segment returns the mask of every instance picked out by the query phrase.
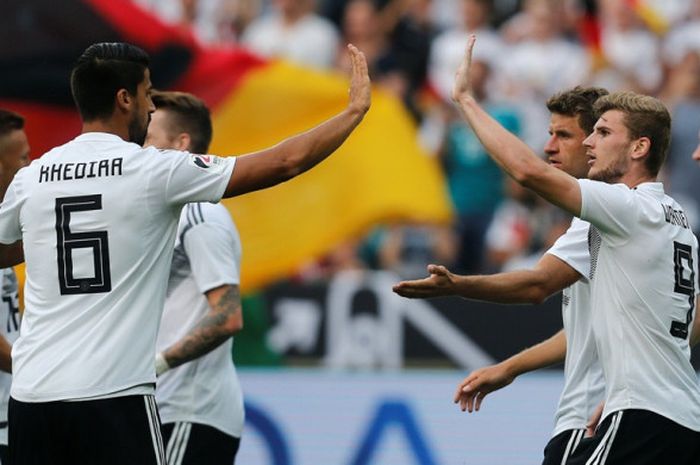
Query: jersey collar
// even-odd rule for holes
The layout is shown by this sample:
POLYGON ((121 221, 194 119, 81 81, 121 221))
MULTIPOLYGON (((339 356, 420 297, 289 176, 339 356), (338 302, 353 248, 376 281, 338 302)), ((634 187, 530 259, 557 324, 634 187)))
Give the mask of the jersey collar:
POLYGON ((81 134, 74 139, 76 141, 107 141, 114 142, 116 141, 127 142, 120 137, 116 135, 111 133, 101 132, 89 132, 81 134))

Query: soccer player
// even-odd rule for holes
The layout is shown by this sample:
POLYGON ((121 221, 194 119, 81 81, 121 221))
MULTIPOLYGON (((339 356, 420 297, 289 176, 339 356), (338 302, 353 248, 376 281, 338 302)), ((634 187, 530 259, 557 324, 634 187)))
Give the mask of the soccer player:
MULTIPOLYGON (((223 205, 203 202, 185 205, 181 213, 162 320, 158 334, 156 364, 156 401, 160 415, 167 462, 171 465, 232 465, 238 449, 244 421, 243 398, 236 371, 232 362, 232 336, 243 327, 239 286, 241 246, 238 232, 227 209, 223 205)), ((194 153, 207 153, 212 137, 212 126, 209 110, 202 101, 190 94, 178 92, 156 92, 151 96, 156 108, 148 128, 146 144, 162 149, 185 150, 194 153)))
MULTIPOLYGON (((573 452, 585 433, 588 420, 603 397, 604 383, 601 369, 596 356, 591 330, 589 289, 590 261, 588 246, 589 224, 575 217, 571 226, 544 255, 533 269, 481 276, 458 276, 442 266, 430 265, 428 279, 400 282, 393 290, 404 297, 432 297, 448 295, 500 303, 538 303, 563 289, 562 314, 564 329, 548 339, 498 364, 474 371, 459 384, 454 398, 463 410, 478 411, 485 396, 512 383, 517 376, 530 371, 565 361, 565 384, 555 416, 553 436, 545 448, 543 465, 558 465, 573 452)), ((588 158, 583 142, 592 131, 596 120, 593 108, 596 99, 608 93, 604 89, 578 87, 552 96, 546 103, 551 114, 549 130, 550 137, 544 148, 549 164, 577 178, 586 178, 588 171, 588 158)))
POLYGON ((350 44, 353 67, 347 108, 310 130, 257 153, 227 158, 142 147, 153 108, 148 55, 142 50, 126 43, 101 43, 90 46, 78 60, 71 74, 71 89, 83 123, 82 134, 66 144, 53 149, 17 173, 0 208, 0 243, 15 246, 0 248, 0 266, 11 266, 21 259, 15 248, 22 240, 26 265, 25 308, 20 336, 13 346, 13 378, 9 411, 9 456, 14 465, 41 464, 165 464, 157 411, 153 395, 156 378, 153 357, 181 209, 187 202, 210 202, 275 185, 308 170, 334 152, 362 120, 370 105, 370 84, 364 55, 350 44))
POLYGON ((469 72, 475 37, 471 36, 455 79, 453 97, 465 118, 496 162, 517 181, 563 209, 590 223, 590 252, 592 260, 591 301, 593 334, 606 385, 603 419, 593 438, 583 440, 566 464, 700 464, 700 393, 696 374, 690 362, 689 334, 692 326, 698 288, 698 244, 681 206, 666 194, 656 179, 667 152, 670 136, 670 114, 658 99, 629 92, 613 93, 598 100, 594 107, 599 116, 592 134, 584 141, 589 157, 589 179, 577 179, 546 164, 523 143, 491 119, 476 103, 470 93, 469 72))
MULTIPOLYGON (((19 314, 18 283, 13 269, 10 267, 0 270, 0 347, 0 464, 8 464, 8 441, 7 412, 12 376, 11 346, 19 334, 19 314)), ((30 147, 24 129, 24 118, 18 114, 0 108, 0 198, 2 198, 18 170, 28 164, 29 160, 30 147)))

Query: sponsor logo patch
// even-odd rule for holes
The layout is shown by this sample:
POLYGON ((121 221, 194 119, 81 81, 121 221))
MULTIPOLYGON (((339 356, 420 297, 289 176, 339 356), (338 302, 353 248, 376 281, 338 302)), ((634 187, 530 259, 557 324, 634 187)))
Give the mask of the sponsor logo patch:
POLYGON ((192 154, 190 159, 193 164, 198 167, 203 169, 207 169, 220 163, 220 161, 217 157, 210 155, 204 155, 192 154))

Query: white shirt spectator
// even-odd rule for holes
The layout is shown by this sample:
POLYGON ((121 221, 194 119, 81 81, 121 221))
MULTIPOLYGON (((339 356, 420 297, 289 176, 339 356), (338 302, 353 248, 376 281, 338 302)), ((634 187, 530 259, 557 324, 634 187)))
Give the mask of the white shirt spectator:
POLYGON ((473 51, 473 60, 487 63, 494 72, 499 66, 499 61, 503 53, 503 42, 495 31, 488 29, 481 29, 474 31, 468 31, 462 28, 456 28, 444 32, 435 38, 431 47, 428 69, 428 78, 430 82, 445 101, 450 101, 455 72, 459 66, 463 57, 468 36, 473 33, 477 36, 479 44, 473 51))
POLYGON ((659 59, 659 48, 657 39, 650 31, 639 28, 633 28, 624 30, 609 28, 605 28, 602 32, 602 47, 605 57, 611 65, 624 75, 632 78, 642 88, 639 90, 648 92, 653 91, 660 85, 662 77, 661 65, 659 59))
POLYGON ((284 24, 281 16, 277 14, 273 14, 259 18, 252 22, 243 34, 241 42, 253 51, 267 57, 273 57, 286 58, 299 64, 311 66, 317 68, 331 68, 334 64, 339 42, 339 35, 331 22, 315 14, 307 14, 292 24, 284 24))
POLYGON ((546 141, 547 133, 541 129, 548 126, 549 114, 542 102, 555 93, 575 86, 586 80, 590 69, 589 58, 581 46, 561 38, 552 38, 548 40, 526 40, 517 44, 507 51, 500 61, 500 81, 498 85, 501 91, 509 100, 517 102, 525 123, 523 137, 526 143, 535 150, 539 151, 546 141))
POLYGON ((677 65, 684 57, 689 52, 700 52, 700 20, 695 21, 683 24, 668 33, 662 46, 664 60, 671 65, 677 65))

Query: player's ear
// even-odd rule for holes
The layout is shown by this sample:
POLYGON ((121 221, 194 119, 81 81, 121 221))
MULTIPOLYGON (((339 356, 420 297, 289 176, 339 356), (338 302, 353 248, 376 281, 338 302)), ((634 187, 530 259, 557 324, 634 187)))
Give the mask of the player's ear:
POLYGON ((125 88, 122 88, 117 91, 115 98, 115 103, 116 109, 123 111, 127 111, 130 109, 133 99, 133 98, 125 88))
POLYGON ((183 132, 178 134, 175 139, 174 144, 174 148, 178 150, 185 151, 189 151, 191 143, 191 136, 187 133, 183 132))
POLYGON ((651 140, 647 137, 641 137, 633 142, 632 151, 632 158, 635 160, 642 158, 648 154, 651 146, 651 140))

